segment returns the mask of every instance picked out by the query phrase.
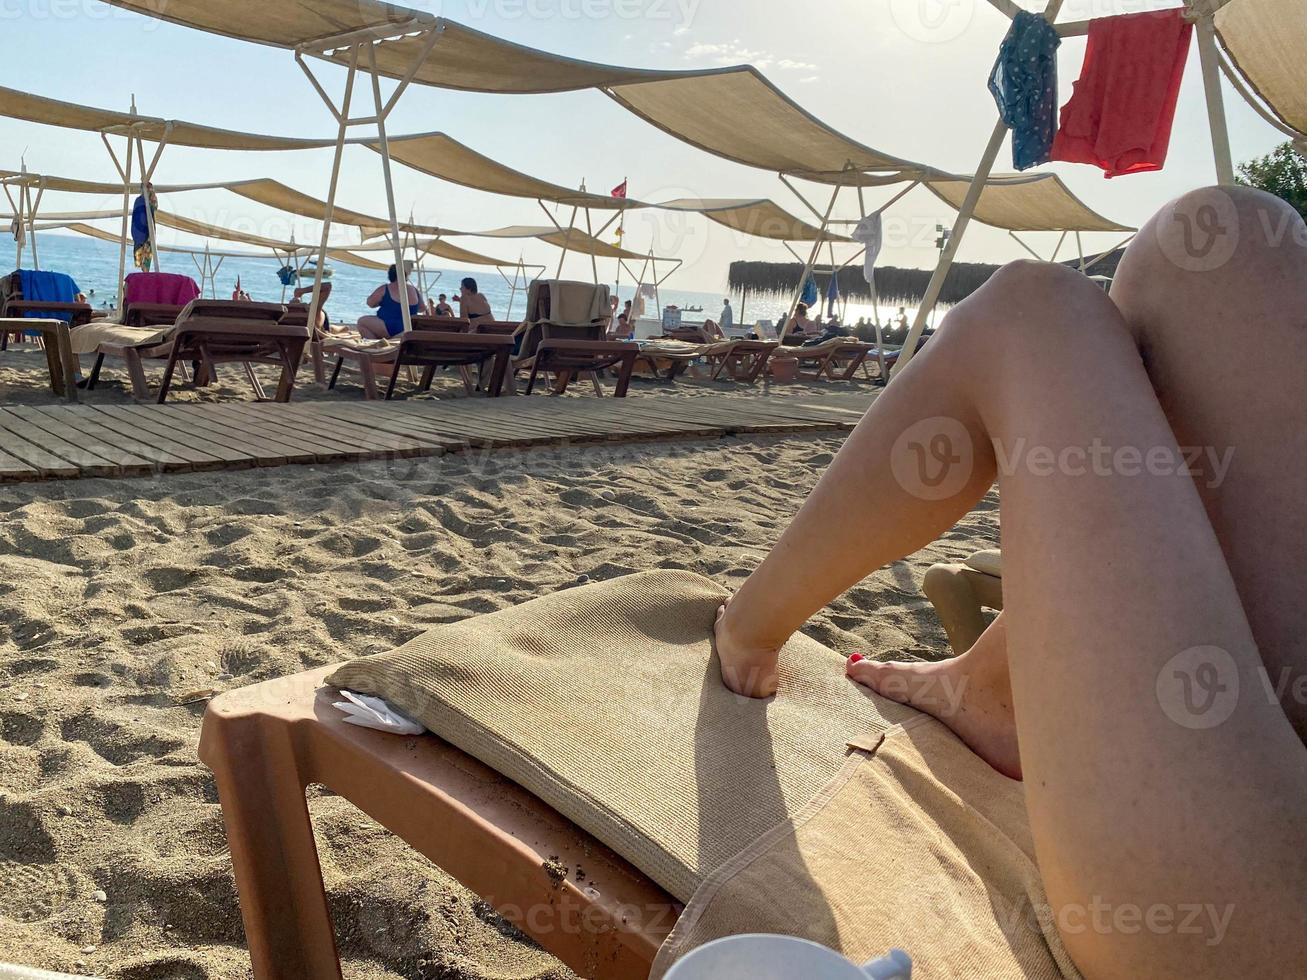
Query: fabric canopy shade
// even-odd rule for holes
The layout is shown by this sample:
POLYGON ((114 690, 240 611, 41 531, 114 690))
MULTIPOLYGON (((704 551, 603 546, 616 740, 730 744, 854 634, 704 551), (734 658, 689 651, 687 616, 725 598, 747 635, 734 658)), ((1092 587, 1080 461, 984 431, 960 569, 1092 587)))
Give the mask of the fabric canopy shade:
POLYGON ((919 166, 846 138, 805 111, 750 66, 706 71, 661 71, 615 67, 566 58, 496 38, 442 18, 371 0, 320 0, 314 3, 270 6, 259 0, 172 0, 161 6, 153 0, 108 0, 116 5, 146 15, 218 34, 288 48, 301 47, 343 64, 344 54, 320 49, 319 41, 351 34, 389 38, 375 49, 379 73, 403 79, 425 46, 415 31, 434 30, 441 34, 430 56, 416 70, 413 81, 442 88, 501 94, 555 93, 597 88, 671 135, 723 157, 748 165, 830 183, 875 184, 881 181, 857 171, 915 171, 919 166))
POLYGON ((1307 58, 1307 6, 1300 0, 1231 0, 1216 13, 1215 22, 1218 33, 1236 68, 1254 90, 1281 120, 1299 133, 1307 133, 1307 87, 1304 83, 1304 62, 1307 58))
MULTIPOLYGON (((44 231, 60 229, 70 230, 89 237, 116 244, 120 242, 120 234, 79 222, 64 222, 38 225, 35 230, 44 231)), ((215 258, 261 259, 266 258, 256 253, 236 251, 214 251, 185 246, 167 245, 159 245, 160 250, 171 253, 194 255, 208 255, 215 258)), ((339 262, 359 267, 379 270, 388 268, 388 265, 366 257, 355 255, 344 249, 329 249, 328 255, 339 262)))
MULTIPOLYGON (((1016 232, 1053 231, 1088 232, 1130 232, 1135 230, 1099 215, 1077 198, 1055 174, 995 176, 983 187, 975 212, 975 219, 987 225, 1016 232)), ((972 183, 969 177, 930 178, 923 182, 935 195, 955 209, 960 208, 972 183)))
POLYGON ((43 124, 94 132, 125 135, 129 132, 151 142, 158 142, 166 138, 168 143, 201 148, 255 151, 274 151, 334 147, 335 140, 310 140, 234 132, 182 121, 173 121, 89 107, 47 98, 0 86, 0 115, 43 124))
POLYGON ((756 237, 781 241, 814 241, 821 236, 825 241, 847 242, 852 239, 829 231, 823 236, 820 229, 793 216, 771 200, 680 199, 655 205, 661 209, 700 214, 731 229, 756 237))
MULTIPOLYGON (((566 205, 601 210, 614 210, 643 207, 640 202, 578 191, 530 176, 498 162, 472 149, 442 132, 409 136, 393 137, 388 140, 391 158, 425 174, 475 189, 510 196, 543 200, 566 205)), ((380 153, 380 145, 374 141, 366 144, 380 153)))
POLYGON ((792 101, 750 65, 722 70, 680 74, 668 73, 659 79, 607 86, 606 91, 619 103, 667 133, 718 156, 747 165, 821 182, 870 186, 886 182, 884 178, 861 171, 913 172, 921 166, 864 146, 830 128, 792 101))

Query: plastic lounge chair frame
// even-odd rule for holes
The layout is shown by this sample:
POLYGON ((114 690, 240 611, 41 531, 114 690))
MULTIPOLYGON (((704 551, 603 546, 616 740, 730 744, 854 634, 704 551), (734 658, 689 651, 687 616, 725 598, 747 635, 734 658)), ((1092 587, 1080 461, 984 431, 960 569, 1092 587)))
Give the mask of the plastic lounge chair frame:
POLYGON ((37 333, 41 338, 48 365, 51 389, 55 395, 74 403, 78 401, 76 382, 77 361, 71 350, 69 323, 62 320, 24 318, 20 320, 0 319, 0 333, 7 337, 9 333, 37 333))
MULTIPOLYGON (((220 363, 242 363, 257 399, 264 401, 269 399, 251 365, 259 362, 283 368, 275 400, 289 402, 300 362, 309 337, 308 327, 281 323, 286 311, 280 304, 197 300, 184 309, 190 311, 164 342, 148 347, 101 343, 87 388, 95 388, 106 356, 123 359, 131 379, 133 394, 138 401, 149 401, 150 395, 142 360, 166 360, 165 373, 156 401, 164 404, 176 370, 188 361, 195 365, 195 383, 202 385, 213 381, 215 366, 220 363)), ((137 325, 164 325, 147 321, 173 308, 156 304, 136 304, 137 325)))
MULTIPOLYGON (((417 329, 409 333, 400 335, 398 346, 375 350, 340 348, 330 351, 337 359, 328 387, 334 389, 345 362, 350 360, 360 371, 366 396, 370 401, 379 398, 375 370, 378 365, 392 365, 392 370, 384 397, 388 401, 393 399, 401 369, 414 367, 424 368, 418 391, 428 391, 438 367, 459 367, 468 395, 476 394, 469 369, 476 366, 484 378, 489 364, 489 374, 485 384, 489 397, 500 397, 514 346, 512 337, 417 329)), ((425 328, 431 321, 456 326, 458 321, 437 321, 432 318, 415 318, 414 323, 425 328)))
POLYGON ((211 704, 204 720, 199 755, 216 777, 255 980, 339 980, 340 967, 305 795, 306 786, 320 784, 348 800, 477 894, 581 976, 603 980, 645 980, 655 955, 682 910, 680 905, 632 866, 524 790, 435 736, 400 737, 349 726, 332 703, 339 696, 322 683, 334 668, 326 667, 222 695, 211 704))

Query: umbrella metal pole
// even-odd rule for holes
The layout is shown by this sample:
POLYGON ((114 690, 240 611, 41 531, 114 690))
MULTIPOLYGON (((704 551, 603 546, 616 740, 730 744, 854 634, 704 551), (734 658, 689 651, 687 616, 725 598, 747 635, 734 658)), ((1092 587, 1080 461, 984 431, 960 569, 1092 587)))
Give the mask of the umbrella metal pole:
POLYGON ((1226 112, 1220 78, 1220 56, 1217 44, 1214 22, 1214 5, 1205 0, 1189 0, 1187 7, 1198 14, 1196 28, 1208 117, 1218 183, 1228 185, 1236 184, 1226 112))
POLYGON ((380 82, 376 60, 376 45, 370 45, 368 49, 376 114, 376 125, 381 149, 383 174, 392 238, 392 247, 398 274, 403 331, 407 333, 412 331, 411 313, 407 292, 407 278, 404 274, 403 244, 400 238, 392 175, 392 167, 386 128, 386 118, 390 110, 382 100, 380 82))
MULTIPOLYGON (((1008 125, 1000 118, 996 123, 967 193, 958 212, 952 232, 930 281, 894 371, 895 376, 902 372, 910 361, 942 291, 948 275, 976 209, 982 192, 992 173, 996 161, 1008 133, 1008 125)), ((1048 0, 1043 16, 1050 24, 1054 23, 1064 0, 1048 0)))
MULTIPOLYGON (((323 221, 308 318, 311 333, 315 334, 322 307, 321 294, 324 270, 347 131, 355 81, 357 77, 360 46, 356 44, 351 49, 341 109, 337 110, 329 96, 318 84, 310 71, 300 62, 315 88, 338 122, 338 131, 323 221)), ((311 347, 315 380, 320 384, 325 382, 325 366, 320 343, 311 343, 311 347)))

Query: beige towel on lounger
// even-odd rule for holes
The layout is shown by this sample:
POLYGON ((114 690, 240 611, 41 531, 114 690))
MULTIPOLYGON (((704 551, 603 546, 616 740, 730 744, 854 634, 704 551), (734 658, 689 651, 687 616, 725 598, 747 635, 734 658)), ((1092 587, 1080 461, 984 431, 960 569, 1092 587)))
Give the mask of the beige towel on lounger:
MULTIPOLYGON (((846 680, 843 657, 800 634, 781 652, 781 695, 765 702, 739 698, 724 688, 710 638, 716 610, 727 595, 717 584, 687 572, 655 571, 557 593, 507 610, 436 628, 397 650, 344 665, 327 680, 338 687, 383 697, 394 707, 526 788, 642 870, 680 901, 693 900, 659 967, 709 938, 756 924, 846 947, 860 955, 862 945, 839 912, 845 886, 858 898, 864 869, 876 900, 900 903, 894 922, 910 923, 920 902, 923 923, 950 922, 939 938, 905 928, 874 955, 896 944, 909 949, 938 940, 948 952, 931 962, 959 964, 982 936, 991 976, 1053 976, 1047 965, 1055 961, 1039 928, 1017 920, 1021 939, 1004 960, 991 942, 997 913, 974 880, 997 881, 1006 896, 1012 882, 1038 881, 1020 833, 982 822, 973 835, 988 848, 965 889, 956 861, 916 862, 938 852, 940 817, 894 817, 886 849, 878 848, 884 812, 867 811, 858 850, 844 849, 849 863, 841 869, 795 849, 795 826, 823 829, 850 799, 840 790, 864 785, 848 763, 875 754, 851 749, 849 742, 875 750, 887 732, 906 731, 926 717, 846 680), (907 851, 900 844, 915 820, 927 836, 907 851), (806 869, 834 868, 832 881, 815 884, 806 869), (943 894, 957 896, 939 915, 925 916, 943 894), (731 887, 757 873, 766 890, 731 887), (945 881, 925 884, 917 878, 944 873, 945 881)), ((962 749, 976 763, 960 770, 975 786, 982 815, 993 793, 1005 793, 994 806, 1008 823, 1024 816, 1019 789, 962 749)), ((895 797, 908 811, 918 789, 929 803, 949 795, 926 771, 922 787, 905 787, 895 797)), ((950 767, 932 774, 947 784, 950 767)))
POLYGON ((76 355, 93 355, 101 345, 109 345, 133 348, 146 348, 155 346, 164 342, 173 329, 173 326, 137 328, 109 321, 94 321, 74 329, 70 333, 71 352, 76 355))

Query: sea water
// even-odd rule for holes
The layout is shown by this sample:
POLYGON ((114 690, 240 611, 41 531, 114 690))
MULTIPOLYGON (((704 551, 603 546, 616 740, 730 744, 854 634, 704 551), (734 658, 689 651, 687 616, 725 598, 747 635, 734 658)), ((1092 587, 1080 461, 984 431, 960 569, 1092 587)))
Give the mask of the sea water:
MULTIPOLYGON (((113 305, 119 264, 118 245, 79 236, 48 232, 38 234, 37 245, 41 268, 71 274, 94 307, 102 309, 113 305)), ((442 293, 454 295, 463 276, 476 278, 480 291, 487 297, 496 316, 507 320, 523 316, 526 301, 520 287, 514 297, 509 283, 495 269, 445 269, 428 269, 425 282, 432 299, 442 293)), ((219 299, 229 299, 239 277, 241 286, 255 301, 282 302, 284 291, 276 273, 283 263, 269 257, 228 257, 221 261, 213 291, 219 299)), ((350 266, 329 260, 333 290, 328 309, 334 322, 350 322, 369 312, 365 300, 386 279, 383 271, 350 266)), ((725 292, 700 292, 663 288, 658 292, 663 305, 676 305, 683 308, 702 307, 702 313, 685 313, 687 323, 719 316, 725 292)), ((204 259, 181 253, 163 252, 159 271, 191 275, 198 283, 201 279, 196 263, 204 259)), ((745 314, 751 323, 758 319, 779 319, 785 301, 778 298, 767 301, 750 297, 745 314)), ((634 286, 625 275, 621 284, 609 279, 622 301, 633 298, 634 286)), ((732 298, 737 320, 741 320, 739 296, 732 298)), ((30 247, 24 254, 24 267, 32 268, 30 247)), ((312 280, 307 274, 302 284, 311 286, 312 280)), ((601 272, 613 262, 601 263, 601 272)), ((511 279, 513 270, 505 270, 511 279)))

